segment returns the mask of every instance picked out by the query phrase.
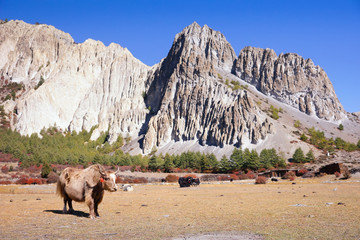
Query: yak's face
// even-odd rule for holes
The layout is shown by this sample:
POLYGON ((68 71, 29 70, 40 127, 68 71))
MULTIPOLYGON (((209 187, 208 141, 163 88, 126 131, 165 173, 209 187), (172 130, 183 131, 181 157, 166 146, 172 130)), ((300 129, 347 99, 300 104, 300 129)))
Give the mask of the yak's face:
POLYGON ((102 178, 104 179, 103 182, 104 189, 108 191, 113 192, 117 191, 117 186, 115 180, 116 182, 116 177, 115 173, 108 173, 102 178))

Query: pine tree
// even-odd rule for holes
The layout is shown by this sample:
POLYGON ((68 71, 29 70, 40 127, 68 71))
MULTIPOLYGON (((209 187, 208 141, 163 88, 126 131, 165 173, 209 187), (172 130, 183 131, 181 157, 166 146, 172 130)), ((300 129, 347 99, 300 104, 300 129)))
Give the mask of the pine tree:
POLYGON ((306 155, 306 158, 307 162, 311 162, 315 160, 315 157, 313 151, 310 149, 306 155))
POLYGON ((302 149, 300 147, 296 149, 294 153, 292 159, 293 157, 293 161, 297 163, 302 163, 306 161, 304 160, 306 160, 302 149))
POLYGON ((45 162, 42 167, 41 173, 41 177, 43 178, 47 178, 51 171, 51 168, 47 162, 45 162))
POLYGON ((171 169, 175 167, 174 166, 172 155, 171 157, 168 153, 166 153, 164 161, 164 171, 166 172, 170 172, 171 169))
POLYGON ((303 132, 301 136, 300 135, 300 140, 305 141, 307 141, 308 138, 303 132))
POLYGON ((155 172, 158 168, 158 156, 155 155, 155 154, 150 158, 149 163, 149 165, 148 166, 151 171, 155 172))
POLYGON ((228 159, 224 154, 220 161, 219 165, 220 171, 224 173, 228 173, 231 167, 230 161, 228 159))
POLYGON ((242 168, 243 162, 242 163, 243 157, 243 153, 241 149, 240 148, 238 149, 239 148, 234 148, 233 152, 230 157, 230 159, 232 162, 234 166, 234 170, 240 170, 242 168))

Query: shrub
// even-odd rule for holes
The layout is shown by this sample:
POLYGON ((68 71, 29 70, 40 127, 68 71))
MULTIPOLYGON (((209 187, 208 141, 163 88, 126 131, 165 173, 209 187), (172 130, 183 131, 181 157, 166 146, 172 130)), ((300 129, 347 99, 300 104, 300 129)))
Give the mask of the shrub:
POLYGON ((22 184, 20 185, 26 184, 27 180, 27 177, 21 176, 20 179, 19 178, 16 182, 16 184, 22 184))
POLYGON ((146 178, 142 177, 138 177, 134 179, 133 182, 135 184, 149 183, 148 182, 148 180, 146 178))
POLYGON ((339 178, 341 174, 339 172, 335 172, 334 174, 336 178, 339 178))
POLYGON ((247 179, 255 179, 256 177, 255 173, 251 171, 248 171, 248 173, 246 173, 247 179))
POLYGON ((298 176, 302 176, 308 172, 308 170, 306 169, 300 169, 298 172, 298 176))
POLYGON ((7 185, 12 184, 12 182, 8 180, 0 180, 0 185, 7 185))
POLYGON ((296 120, 294 123, 294 127, 296 128, 300 128, 301 124, 299 120, 296 120))
POLYGON ((1 167, 1 171, 6 174, 7 172, 8 174, 9 168, 5 165, 1 167))
POLYGON ((270 114, 270 116, 274 119, 276 120, 279 119, 279 109, 275 108, 272 104, 270 107, 271 116, 270 114))
POLYGON ((340 131, 344 130, 344 126, 340 123, 338 127, 338 128, 340 131))
POLYGON ((285 179, 290 179, 292 177, 296 178, 295 177, 295 172, 294 171, 290 171, 286 173, 280 178, 285 179))
POLYGON ((35 178, 28 178, 26 182, 26 184, 42 184, 42 183, 41 179, 35 178))
POLYGON ((255 181, 255 184, 266 184, 267 180, 267 178, 263 176, 258 176, 255 181))
POLYGON ((239 180, 239 179, 238 175, 234 174, 230 174, 230 179, 235 180, 239 180))
POLYGON ((231 175, 225 174, 219 174, 221 175, 217 175, 216 180, 217 181, 229 181, 231 179, 230 176, 231 175))
POLYGON ((300 140, 305 141, 305 143, 308 139, 308 138, 303 132, 301 136, 300 135, 300 140))
POLYGON ((248 179, 248 176, 246 174, 242 173, 238 175, 239 180, 244 180, 248 179))
POLYGON ((178 182, 179 177, 175 175, 171 174, 167 175, 165 178, 166 182, 178 182))

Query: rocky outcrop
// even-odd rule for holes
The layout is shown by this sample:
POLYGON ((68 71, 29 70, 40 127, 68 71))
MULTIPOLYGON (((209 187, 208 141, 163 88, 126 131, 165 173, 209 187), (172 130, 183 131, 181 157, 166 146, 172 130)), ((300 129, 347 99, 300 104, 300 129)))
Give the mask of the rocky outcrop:
POLYGON ((242 49, 237 60, 234 64, 232 71, 235 75, 254 85, 260 91, 265 94, 270 95, 280 101, 290 105, 309 115, 315 115, 321 119, 330 120, 339 120, 345 116, 345 112, 336 95, 332 85, 324 70, 318 66, 315 66, 311 59, 305 59, 294 53, 280 54, 278 57, 273 50, 250 47, 242 49))
POLYGON ((94 126, 98 126, 94 133, 93 138, 97 138, 101 132, 109 130, 112 141, 120 134, 127 135, 136 135, 144 122, 147 113, 142 95, 145 90, 145 81, 149 67, 134 58, 128 50, 112 43, 107 48, 100 41, 88 40, 81 44, 76 44, 69 35, 51 26, 43 25, 32 25, 19 21, 11 21, 0 25, 0 74, 14 82, 21 82, 25 84, 26 92, 16 101, 17 117, 15 128, 22 134, 27 135, 40 132, 44 128, 55 126, 64 130, 71 130, 80 131, 84 129, 88 131, 94 126), (42 85, 39 84, 40 80, 44 81, 42 85))
POLYGON ((144 151, 148 152, 154 147, 160 146, 172 140, 179 141, 196 140, 203 145, 210 145, 221 146, 228 144, 239 146, 248 143, 256 144, 260 139, 264 139, 268 133, 272 131, 270 122, 266 118, 253 103, 246 90, 233 91, 219 79, 221 71, 230 72, 235 56, 233 49, 222 34, 207 27, 200 27, 197 23, 193 23, 176 36, 168 55, 155 70, 149 85, 146 103, 151 107, 153 114, 148 125, 143 144, 144 151))

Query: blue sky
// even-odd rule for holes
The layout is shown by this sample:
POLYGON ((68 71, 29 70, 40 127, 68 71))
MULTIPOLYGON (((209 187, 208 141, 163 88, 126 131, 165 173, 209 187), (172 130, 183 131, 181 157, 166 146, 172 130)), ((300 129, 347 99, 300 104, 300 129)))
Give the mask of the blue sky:
POLYGON ((0 19, 19 19, 29 23, 38 22, 48 24, 71 34, 76 42, 82 42, 89 38, 102 41, 106 45, 114 42, 129 49, 135 57, 148 65, 152 65, 158 62, 167 55, 176 34, 196 20, 201 26, 206 24, 210 27, 223 33, 238 55, 242 47, 249 46, 274 49, 277 54, 289 52, 294 52, 306 58, 310 58, 325 70, 333 84, 337 95, 346 110, 351 112, 360 111, 360 81, 359 77, 360 63, 360 0, 324 1, 320 0, 284 1, 269 0, 257 1, 232 1, 228 0, 216 1, 209 0, 205 1, 188 0, 174 1, 168 0, 164 1, 136 0, 121 1, 79 0, 0 0, 0 19))

